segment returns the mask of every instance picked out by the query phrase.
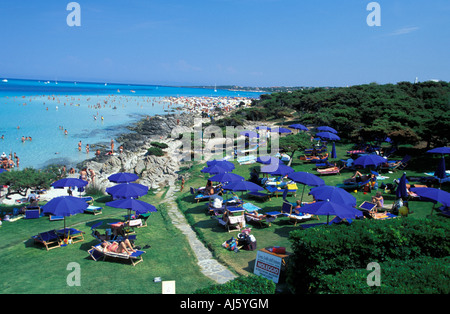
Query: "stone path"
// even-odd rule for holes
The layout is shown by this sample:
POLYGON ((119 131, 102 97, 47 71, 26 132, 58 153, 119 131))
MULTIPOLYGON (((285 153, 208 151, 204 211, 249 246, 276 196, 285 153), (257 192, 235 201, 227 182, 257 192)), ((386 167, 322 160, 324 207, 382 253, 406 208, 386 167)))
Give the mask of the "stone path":
POLYGON ((168 208, 168 214, 175 226, 186 236, 191 247, 197 258, 202 273, 206 276, 220 284, 226 283, 228 281, 237 277, 234 274, 224 266, 215 260, 210 252, 197 237, 191 226, 189 225, 182 212, 178 208, 176 203, 174 194, 175 190, 175 186, 171 184, 165 198, 164 203, 166 203, 168 208))

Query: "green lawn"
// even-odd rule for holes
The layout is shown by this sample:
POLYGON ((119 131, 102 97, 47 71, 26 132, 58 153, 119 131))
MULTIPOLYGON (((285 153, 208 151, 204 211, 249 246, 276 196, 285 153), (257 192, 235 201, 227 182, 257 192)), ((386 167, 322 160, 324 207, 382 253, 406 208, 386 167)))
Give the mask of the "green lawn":
MULTIPOLYGON (((176 293, 190 293, 214 283, 201 274, 194 255, 184 235, 171 223, 164 206, 157 205, 163 200, 164 192, 157 195, 150 193, 141 199, 157 206, 160 211, 152 214, 148 220, 148 227, 137 229, 137 246, 151 245, 144 257, 144 261, 134 267, 128 264, 109 261, 93 261, 86 251, 98 242, 90 235, 90 226, 99 221, 110 222, 122 220, 127 211, 106 207, 104 203, 109 201, 109 197, 97 197, 95 205, 104 206, 102 215, 79 214, 68 218, 67 224, 85 231, 85 241, 48 251, 34 244, 30 237, 40 232, 62 228, 63 221, 49 221, 47 217, 31 220, 21 219, 15 222, 4 222, 0 230, 0 266, 0 292, 5 294, 22 293, 147 293, 156 294, 161 293, 161 283, 152 282, 155 277, 160 277, 164 280, 176 280, 176 293), (79 263, 81 271, 81 287, 72 287, 67 285, 66 278, 72 272, 66 268, 70 262, 79 263)), ((205 212, 206 202, 195 203, 189 191, 189 186, 196 187, 204 186, 209 176, 200 172, 205 164, 197 164, 182 172, 190 176, 186 183, 183 191, 176 193, 178 205, 200 238, 213 253, 216 258, 229 266, 238 274, 252 273, 257 251, 247 251, 231 252, 221 247, 224 241, 237 236, 237 232, 228 233, 217 221, 205 212)), ((257 225, 250 225, 257 242, 258 249, 270 246, 284 246, 290 251, 289 232, 302 227, 291 225, 286 217, 277 219, 271 226, 262 228, 257 225)), ((414 158, 406 170, 408 176, 423 176, 423 172, 435 170, 438 158, 429 156, 414 158)), ((414 201, 409 203, 415 219, 425 219, 431 213, 432 203, 414 201)), ((279 210, 282 202, 282 197, 274 198, 270 201, 262 202, 246 199, 244 193, 244 199, 262 208, 262 212, 279 210)), ((337 185, 354 173, 345 171, 340 175, 322 177, 328 185, 337 185)), ((295 155, 292 165, 295 170, 315 173, 312 164, 305 164, 295 155)), ((244 165, 240 166, 236 162, 236 168, 233 172, 248 179, 251 168, 260 164, 244 165)), ((358 191, 355 195, 358 205, 364 201, 369 201, 375 192, 364 194, 358 191)), ((338 144, 337 149, 338 157, 343 159, 350 145, 338 144)), ((389 178, 384 182, 389 183, 401 176, 402 171, 386 174, 389 178)), ((393 203, 395 197, 389 194, 384 194, 386 204, 393 203)), ((304 195, 304 201, 312 200, 307 186, 304 195)), ((320 217, 320 222, 325 222, 327 217, 320 217)), ((303 186, 299 184, 299 198, 303 186)), ((289 197, 290 202, 294 202, 297 198, 289 197)), ((443 189, 449 190, 449 185, 444 185, 443 189)), ((394 158, 403 158, 403 153, 394 158)), ((315 220, 303 224, 319 222, 315 220)), ((1 205, 2 210, 8 209, 1 205)))
MULTIPOLYGON (((237 253, 222 248, 221 244, 232 237, 236 237, 238 232, 228 232, 219 224, 217 220, 206 213, 207 203, 203 202, 195 203, 188 187, 197 187, 204 186, 210 174, 199 172, 205 164, 198 164, 187 170, 191 178, 185 184, 186 188, 184 193, 180 193, 177 200, 179 207, 185 214, 199 236, 210 248, 218 259, 230 266, 239 274, 252 274, 257 251, 248 251, 242 250, 237 253)), ((288 239, 289 232, 299 228, 303 225, 320 222, 326 222, 326 216, 320 216, 320 220, 313 220, 294 225, 289 223, 289 219, 285 217, 277 218, 270 227, 261 227, 257 224, 246 224, 252 228, 252 234, 256 237, 258 249, 271 246, 283 246, 290 250, 290 243, 288 239)), ((433 171, 437 164, 437 159, 431 156, 426 156, 425 160, 418 158, 412 160, 411 164, 415 166, 416 172, 409 167, 405 169, 407 176, 424 176, 423 171, 433 171)), ((412 212, 410 216, 419 219, 425 219, 431 213, 433 205, 428 202, 410 201, 409 206, 412 212)), ((283 197, 273 198, 269 201, 263 202, 248 198, 244 194, 243 200, 262 208, 261 213, 280 210, 283 197)), ((327 185, 333 186, 342 182, 354 174, 354 171, 343 170, 340 175, 321 176, 327 185)), ((316 174, 313 164, 306 164, 298 158, 301 154, 296 152, 291 166, 297 171, 305 171, 316 174)), ((233 172, 246 178, 250 179, 250 172, 253 167, 261 166, 257 163, 249 165, 240 165, 234 161, 236 167, 233 172)), ((352 193, 356 198, 358 206, 364 201, 369 201, 376 192, 372 191, 366 194, 362 192, 352 193)), ((351 149, 351 145, 340 144, 336 145, 338 159, 346 159, 346 151, 351 149)), ((379 182, 391 183, 402 176, 403 171, 397 171, 392 173, 383 173, 388 179, 379 182)), ((384 194, 385 204, 392 204, 395 200, 395 194, 384 194)), ((287 199, 293 203, 299 198, 304 185, 298 184, 299 191, 295 197, 291 196, 287 199)), ((312 197, 308 195, 310 187, 306 187, 302 201, 311 201, 312 197)), ((403 155, 396 155, 394 159, 402 159, 403 155)), ((442 187, 448 190, 448 186, 442 187)), ((359 170, 364 172, 369 170, 359 170)))
MULTIPOLYGON (((64 227, 62 221, 51 221, 46 217, 29 220, 21 219, 15 222, 4 222, 0 230, 0 262, 2 271, 0 273, 0 292, 5 294, 22 293, 43 293, 47 294, 62 293, 119 293, 126 294, 149 293, 154 294, 161 293, 161 282, 155 283, 153 279, 160 276, 162 280, 176 280, 176 293, 191 293, 197 289, 214 283, 201 274, 194 255, 185 237, 172 224, 168 218, 165 206, 158 206, 159 211, 151 215, 147 221, 148 226, 136 230, 137 237, 136 244, 142 246, 148 244, 152 246, 147 250, 143 257, 144 261, 134 267, 127 262, 93 261, 86 251, 99 242, 90 233, 90 226, 99 221, 108 222, 123 220, 126 210, 104 207, 102 214, 95 216, 88 214, 80 214, 67 218, 67 224, 84 231, 85 241, 47 251, 39 245, 35 245, 30 237, 40 232, 64 227), (81 286, 68 286, 66 280, 72 269, 67 270, 67 266, 71 261, 80 264, 81 276, 81 286)), ((148 195, 140 199, 156 205, 161 201, 159 196, 148 195)), ((101 197, 95 205, 104 206, 104 201, 109 201, 109 197, 101 197)))

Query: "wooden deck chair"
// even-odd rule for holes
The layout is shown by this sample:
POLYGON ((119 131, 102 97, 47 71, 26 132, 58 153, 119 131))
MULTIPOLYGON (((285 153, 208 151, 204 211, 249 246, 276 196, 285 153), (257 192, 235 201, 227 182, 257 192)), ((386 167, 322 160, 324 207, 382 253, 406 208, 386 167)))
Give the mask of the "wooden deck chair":
POLYGON ((84 213, 92 214, 95 215, 102 214, 102 207, 90 205, 84 210, 84 213))
POLYGON ((124 253, 104 252, 103 248, 100 242, 100 244, 91 247, 91 249, 87 251, 90 255, 94 260, 94 261, 98 261, 99 259, 106 260, 106 258, 110 258, 114 260, 129 260, 133 266, 134 266, 143 261, 142 255, 147 252, 140 250, 138 250, 129 255, 126 253, 124 253))
POLYGON ((383 165, 380 166, 380 170, 393 171, 399 170, 403 170, 407 166, 409 161, 411 160, 411 156, 409 155, 405 155, 405 156, 402 160, 394 162, 388 162, 387 164, 383 165))
POLYGON ((37 243, 43 244, 46 248, 47 251, 54 248, 61 247, 61 242, 59 237, 55 230, 51 230, 46 232, 40 233, 38 235, 32 236, 32 239, 34 239, 34 242, 37 243))
POLYGON ((291 203, 285 202, 284 201, 281 210, 284 216, 288 217, 291 224, 292 223, 296 226, 298 222, 309 220, 314 217, 312 216, 314 215, 306 214, 296 214, 294 211, 294 207, 291 203))
POLYGON ((70 238, 74 244, 75 243, 83 241, 84 241, 84 235, 83 237, 84 232, 74 228, 67 228, 65 229, 61 229, 56 231, 56 232, 60 237, 64 237, 64 235, 67 235, 69 240, 70 238))
POLYGON ((193 196, 194 197, 194 201, 198 202, 201 201, 209 200, 210 196, 209 195, 205 195, 197 193, 195 189, 192 187, 190 187, 190 192, 193 196))

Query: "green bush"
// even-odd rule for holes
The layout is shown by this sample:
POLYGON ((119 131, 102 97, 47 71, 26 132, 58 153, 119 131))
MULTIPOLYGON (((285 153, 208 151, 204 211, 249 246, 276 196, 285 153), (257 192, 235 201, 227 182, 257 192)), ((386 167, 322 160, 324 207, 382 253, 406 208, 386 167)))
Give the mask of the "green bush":
POLYGON ((155 142, 151 142, 150 144, 155 147, 157 147, 161 149, 169 148, 167 147, 169 146, 165 143, 155 142))
POLYGON ((274 294, 276 286, 275 283, 270 280, 264 278, 260 276, 252 275, 247 276, 242 276, 223 284, 212 285, 206 288, 196 290, 194 293, 197 294, 274 294))
POLYGON ((164 156, 164 153, 161 148, 157 147, 150 147, 149 149, 148 147, 147 154, 149 155, 160 156, 164 156))
POLYGON ((450 243, 448 236, 450 229, 450 224, 441 218, 435 217, 427 220, 419 220, 406 218, 385 220, 355 221, 349 226, 342 225, 326 226, 304 230, 297 230, 290 233, 290 240, 292 244, 293 252, 289 259, 289 266, 287 270, 287 280, 296 293, 310 293, 317 292, 318 284, 323 276, 336 274, 346 269, 365 269, 370 262, 384 263, 400 260, 410 260, 426 256, 438 258, 450 256, 450 243))
POLYGON ((333 275, 326 275, 322 277, 318 289, 318 293, 335 294, 450 294, 450 257, 441 258, 423 257, 415 260, 405 261, 388 262, 380 264, 380 286, 369 286, 367 283, 367 277, 371 272, 364 269, 348 269, 333 275))

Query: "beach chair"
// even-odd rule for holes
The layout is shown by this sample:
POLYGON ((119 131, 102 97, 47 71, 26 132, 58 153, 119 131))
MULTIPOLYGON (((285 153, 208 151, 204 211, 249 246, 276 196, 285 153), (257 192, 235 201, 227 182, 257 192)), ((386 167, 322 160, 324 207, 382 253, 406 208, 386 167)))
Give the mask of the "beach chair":
POLYGON ((91 196, 85 196, 87 197, 82 197, 82 199, 86 201, 88 204, 92 205, 94 200, 91 196))
POLYGON ((51 230, 46 232, 40 233, 37 235, 31 237, 34 241, 35 243, 39 243, 44 245, 45 246, 47 251, 48 251, 54 248, 61 247, 61 242, 59 237, 56 231, 55 230, 51 230))
POLYGON ((376 204, 370 202, 364 201, 359 207, 359 208, 363 213, 366 217, 366 215, 371 215, 372 217, 372 214, 376 213, 376 204))
POLYGON ((84 213, 91 214, 95 215, 102 214, 102 207, 90 205, 84 210, 84 213))
POLYGON ((450 217, 450 207, 444 206, 440 206, 442 207, 437 208, 438 214, 446 217, 450 217))
POLYGON ((244 210, 242 207, 227 207, 222 217, 218 219, 219 224, 226 228, 228 232, 235 231, 239 231, 240 229, 245 227, 245 223, 244 210))
POLYGON ((293 223, 296 227, 297 223, 312 219, 314 215, 300 213, 302 214, 296 214, 294 211, 294 207, 291 203, 285 202, 283 202, 282 206, 281 211, 284 216, 289 218, 290 223, 293 223))
POLYGON ((85 233, 80 230, 73 228, 67 228, 65 229, 61 229, 56 231, 57 234, 61 237, 67 236, 69 240, 72 240, 72 243, 76 243, 79 242, 84 241, 84 237, 83 234, 85 233))
POLYGON ((283 188, 279 186, 267 186, 265 187, 268 192, 277 197, 279 196, 277 195, 291 195, 295 196, 298 189, 297 185, 295 184, 288 184, 283 188))
POLYGON ((25 219, 38 219, 40 216, 40 208, 36 208, 30 209, 32 208, 27 208, 25 211, 25 219))
POLYGON ((197 203, 201 201, 209 200, 210 197, 211 196, 198 193, 197 192, 193 187, 190 187, 190 193, 193 195, 194 199, 197 203))
POLYGON ((261 226, 259 227, 264 227, 265 224, 271 227, 271 223, 275 220, 277 216, 276 214, 274 215, 262 214, 257 211, 261 210, 262 209, 258 207, 251 203, 244 203, 243 207, 245 211, 244 214, 246 221, 250 223, 257 223, 261 226))
POLYGON ((339 174, 340 176, 340 170, 342 169, 336 166, 335 167, 324 169, 316 169, 316 170, 318 173, 318 175, 334 175, 339 174))
POLYGON ((405 155, 405 156, 402 160, 398 161, 389 161, 389 162, 385 164, 380 166, 380 172, 381 170, 390 171, 402 170, 405 169, 407 167, 408 163, 411 159, 411 156, 409 155, 405 155))
POLYGON ((133 266, 135 266, 139 263, 143 261, 142 255, 147 252, 141 250, 137 250, 137 251, 132 253, 132 254, 123 253, 105 252, 103 248, 100 242, 100 244, 91 247, 88 251, 89 254, 95 262, 101 259, 105 261, 107 257, 108 258, 118 261, 119 260, 126 261, 130 261, 133 266))

